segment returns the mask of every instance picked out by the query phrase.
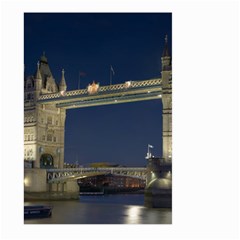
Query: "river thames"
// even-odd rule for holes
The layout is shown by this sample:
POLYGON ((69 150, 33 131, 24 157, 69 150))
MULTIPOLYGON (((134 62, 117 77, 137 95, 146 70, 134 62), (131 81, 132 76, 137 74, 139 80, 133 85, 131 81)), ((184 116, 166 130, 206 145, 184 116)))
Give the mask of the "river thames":
POLYGON ((26 224, 172 224, 172 209, 148 208, 144 207, 144 194, 108 194, 110 195, 92 196, 80 196, 80 199, 75 201, 65 201, 25 202, 25 205, 36 205, 41 204, 53 206, 52 216, 48 218, 36 219, 31 219, 23 221, 26 224))

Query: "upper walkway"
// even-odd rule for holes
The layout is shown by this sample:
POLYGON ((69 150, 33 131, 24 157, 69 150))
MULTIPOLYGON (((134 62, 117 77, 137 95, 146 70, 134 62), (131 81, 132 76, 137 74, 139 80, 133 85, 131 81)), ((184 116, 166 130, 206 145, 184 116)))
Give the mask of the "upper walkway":
POLYGON ((82 89, 64 92, 61 92, 41 95, 38 100, 38 103, 47 104, 56 104, 56 107, 68 109, 75 108, 79 108, 93 106, 113 104, 128 102, 133 102, 145 100, 150 100, 157 99, 161 98, 162 90, 161 84, 163 80, 160 78, 153 79, 138 81, 128 81, 124 83, 105 86, 100 86, 94 83, 89 85, 87 89, 82 89))

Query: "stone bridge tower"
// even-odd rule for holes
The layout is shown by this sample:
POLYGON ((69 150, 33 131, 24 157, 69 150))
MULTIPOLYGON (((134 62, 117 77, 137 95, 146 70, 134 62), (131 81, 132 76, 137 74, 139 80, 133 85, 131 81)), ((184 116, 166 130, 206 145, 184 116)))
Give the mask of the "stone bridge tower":
POLYGON ((172 70, 171 59, 168 48, 167 35, 165 38, 165 44, 164 49, 161 60, 162 62, 162 100, 163 108, 162 112, 163 124, 163 133, 162 137, 163 143, 163 160, 166 162, 171 162, 172 160, 172 70))
POLYGON ((163 146, 163 153, 162 158, 157 158, 147 155, 147 175, 145 193, 144 202, 145 206, 150 207, 155 207, 172 208, 172 75, 171 58, 168 49, 167 35, 165 38, 165 44, 163 54, 161 59, 162 61, 162 102, 163 108, 162 112, 163 128, 162 138, 163 146))
POLYGON ((37 103, 38 98, 42 94, 61 92, 62 94, 67 88, 64 74, 64 70, 62 70, 62 76, 59 84, 56 83, 49 66, 45 54, 42 55, 39 62, 38 62, 35 76, 29 76, 24 79, 24 159, 25 167, 44 168, 63 168, 64 162, 64 133, 66 113, 65 109, 56 108, 56 106, 50 104, 46 105, 37 103))

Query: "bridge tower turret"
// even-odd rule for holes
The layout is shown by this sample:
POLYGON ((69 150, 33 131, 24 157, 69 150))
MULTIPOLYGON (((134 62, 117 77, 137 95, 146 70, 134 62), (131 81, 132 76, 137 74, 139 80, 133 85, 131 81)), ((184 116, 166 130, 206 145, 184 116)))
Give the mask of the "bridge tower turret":
POLYGON ((166 162, 171 162, 172 160, 172 68, 171 59, 168 48, 168 41, 167 36, 166 34, 165 40, 165 44, 161 60, 162 62, 162 69, 161 73, 162 75, 162 99, 163 109, 162 113, 163 125, 163 133, 162 137, 163 143, 163 160, 166 162))
POLYGON ((59 86, 59 91, 62 92, 63 91, 64 93, 67 89, 67 87, 64 74, 64 72, 65 74, 64 69, 62 69, 62 76, 59 86))
POLYGON ((42 85, 42 77, 40 71, 40 64, 38 61, 37 65, 37 69, 35 77, 36 91, 36 100, 38 99, 41 93, 42 85))

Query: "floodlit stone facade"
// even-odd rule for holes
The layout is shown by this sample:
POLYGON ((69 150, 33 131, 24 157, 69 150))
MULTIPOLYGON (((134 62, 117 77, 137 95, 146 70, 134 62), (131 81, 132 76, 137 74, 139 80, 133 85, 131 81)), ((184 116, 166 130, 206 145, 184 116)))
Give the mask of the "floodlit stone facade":
POLYGON ((35 76, 29 76, 24 78, 24 154, 25 166, 30 166, 36 168, 63 168, 64 160, 64 133, 66 113, 65 109, 56 108, 55 104, 50 104, 46 105, 37 103, 37 100, 41 94, 54 93, 65 91, 67 88, 64 75, 64 69, 62 72, 62 78, 59 84, 56 83, 49 66, 46 56, 44 54, 37 65, 37 70, 35 76))
POLYGON ((163 132, 162 136, 163 140, 163 159, 167 162, 171 162, 172 160, 172 71, 171 58, 168 49, 167 37, 166 35, 165 41, 165 45, 163 53, 161 60, 162 60, 162 100, 163 108, 162 112, 163 124, 163 132))

